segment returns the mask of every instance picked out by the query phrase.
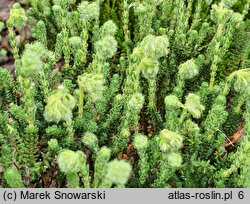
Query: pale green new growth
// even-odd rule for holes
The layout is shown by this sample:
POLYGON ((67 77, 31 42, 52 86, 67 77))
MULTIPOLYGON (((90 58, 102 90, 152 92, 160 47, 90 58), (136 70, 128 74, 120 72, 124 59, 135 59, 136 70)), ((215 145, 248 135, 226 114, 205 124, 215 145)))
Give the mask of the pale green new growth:
POLYGON ((70 150, 62 150, 64 151, 60 152, 58 157, 57 162, 61 171, 66 174, 67 179, 68 183, 68 186, 71 187, 75 188, 79 186, 79 177, 77 173, 79 173, 85 167, 86 157, 83 152, 79 151, 75 152, 70 150))
POLYGON ((73 4, 77 1, 75 0, 53 0, 55 4, 60 5, 64 7, 69 6, 67 5, 73 4))
POLYGON ((148 138, 144 135, 140 134, 136 134, 134 137, 134 142, 132 143, 136 146, 134 147, 140 151, 141 149, 142 151, 146 149, 148 145, 148 138))
POLYGON ((130 165, 130 164, 125 161, 121 160, 120 161, 115 159, 115 160, 112 161, 108 163, 107 169, 107 173, 105 177, 105 179, 107 183, 108 186, 105 187, 111 187, 113 184, 117 186, 118 187, 124 187, 124 186, 127 182, 131 173, 132 169, 130 165))
POLYGON ((17 4, 14 4, 10 12, 10 16, 7 22, 8 27, 11 28, 15 27, 19 29, 22 29, 24 26, 26 22, 27 18, 25 14, 25 12, 23 8, 22 9, 19 3, 15 3, 17 4))
POLYGON ((181 148, 182 147, 182 143, 183 139, 182 136, 175 132, 170 131, 166 129, 162 130, 157 138, 157 141, 160 148, 163 152, 171 151, 175 151, 181 148))
POLYGON ((222 3, 228 7, 233 7, 236 2, 237 4, 237 0, 222 0, 222 3))
POLYGON ((69 150, 63 150, 59 155, 57 160, 59 167, 61 171, 67 174, 68 173, 76 173, 80 171, 82 167, 83 164, 81 158, 81 152, 76 152, 69 150))
POLYGON ((174 95, 168 95, 170 96, 166 96, 165 99, 165 105, 167 106, 169 106, 172 107, 170 106, 175 107, 182 107, 184 106, 180 103, 178 98, 174 95))
POLYGON ((116 53, 117 49, 117 43, 114 37, 109 35, 104 37, 103 38, 95 43, 95 50, 97 54, 97 55, 101 60, 104 59, 111 58, 116 53))
POLYGON ((82 39, 79 37, 75 36, 70 38, 69 39, 69 44, 71 48, 72 52, 74 52, 76 50, 81 48, 82 46, 82 39))
POLYGON ((37 75, 43 71, 43 65, 44 67, 43 59, 46 55, 47 54, 45 49, 43 45, 41 43, 37 42, 36 43, 28 45, 27 45, 25 50, 23 54, 21 59, 20 74, 26 77, 33 76, 37 75))
POLYGON ((228 78, 230 82, 234 79, 235 79, 234 86, 235 90, 238 91, 245 90, 249 87, 250 83, 250 69, 243 69, 236 71, 231 74, 228 78))
POLYGON ((197 75, 198 73, 198 68, 196 64, 195 63, 194 59, 190 59, 192 60, 189 60, 179 66, 179 72, 180 76, 184 79, 190 79, 197 75))
POLYGON ((111 188, 115 187, 144 188, 202 188, 249 187, 250 137, 250 69, 249 0, 110 0, 106 1, 102 0, 23 0, 11 6, 9 19, 0 21, 0 62, 0 110, 0 186, 4 188, 9 187, 30 187, 111 188))
POLYGON ((51 95, 48 99, 48 102, 45 108, 45 111, 44 116, 46 120, 50 122, 54 122, 58 123, 60 121, 70 121, 72 118, 72 110, 75 106, 76 102, 73 96, 70 95, 65 87, 61 86, 55 91, 55 93, 51 95))
POLYGON ((78 6, 78 10, 82 19, 85 20, 90 21, 96 19, 99 15, 99 7, 97 3, 98 2, 94 2, 90 3, 86 1, 84 1, 78 6))
POLYGON ((117 29, 118 29, 115 23, 111 20, 110 20, 106 22, 105 22, 100 29, 99 33, 99 37, 100 39, 106 36, 115 36, 116 32, 117 34, 117 29))
POLYGON ((13 188, 23 188, 24 186, 22 182, 22 179, 20 174, 16 168, 11 168, 7 169, 4 173, 4 178, 7 182, 10 187, 13 188))
MULTIPOLYGON (((102 98, 103 91, 104 87, 104 80, 102 75, 100 74, 92 74, 84 73, 84 74, 78 77, 78 82, 80 89, 80 94, 87 94, 89 100, 95 102, 100 99, 102 98)), ((82 98, 81 97, 80 102, 84 99, 82 98)))
POLYGON ((172 152, 173 153, 170 153, 167 157, 168 162, 171 167, 175 168, 179 168, 181 166, 182 162, 182 158, 180 153, 176 153, 172 152))
POLYGON ((221 24, 226 23, 230 18, 232 14, 232 10, 229 9, 223 6, 225 5, 221 4, 218 4, 220 5, 215 4, 212 6, 211 15, 211 19, 215 22, 221 24))
POLYGON ((166 56, 168 53, 169 40, 168 40, 167 36, 156 36, 156 37, 152 35, 148 35, 148 36, 144 38, 140 45, 145 55, 157 59, 161 57, 166 56))
POLYGON ((133 94, 131 98, 128 102, 128 107, 131 108, 129 109, 134 111, 136 112, 140 111, 143 106, 144 100, 144 96, 140 93, 137 93, 133 94))
POLYGON ((141 61, 140 65, 138 66, 141 66, 142 70, 142 72, 143 76, 147 79, 151 79, 155 77, 156 77, 157 74, 159 70, 159 64, 158 60, 146 57, 144 57, 141 61))
POLYGON ((94 176, 93 187, 95 188, 100 186, 102 180, 105 176, 107 172, 107 166, 108 162, 110 159, 111 155, 111 151, 110 149, 106 147, 102 147, 99 151, 96 156, 96 158, 94 166, 95 170, 94 176))
POLYGON ((200 99, 200 97, 194 94, 190 93, 186 98, 186 101, 184 105, 184 109, 188 109, 186 110, 191 113, 191 115, 195 118, 199 118, 201 117, 201 113, 204 111, 205 107, 201 104, 200 99))
POLYGON ((58 148, 58 141, 55 139, 50 139, 48 142, 48 148, 52 151, 56 151, 58 148))
POLYGON ((97 152, 99 147, 98 146, 98 139, 96 135, 92 133, 88 132, 87 132, 83 135, 82 140, 83 144, 89 148, 89 149, 95 153, 97 152))

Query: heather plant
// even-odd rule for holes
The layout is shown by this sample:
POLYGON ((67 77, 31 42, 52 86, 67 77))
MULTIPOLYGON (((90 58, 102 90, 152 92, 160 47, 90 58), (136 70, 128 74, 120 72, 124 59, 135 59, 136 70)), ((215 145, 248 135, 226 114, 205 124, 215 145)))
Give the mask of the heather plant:
POLYGON ((0 187, 53 187, 82 187, 86 188, 163 187, 250 187, 250 71, 249 0, 237 0, 171 0, 167 1, 147 0, 143 1, 137 0, 107 1, 100 0, 84 1, 67 0, 41 1, 33 0, 26 2, 25 10, 19 3, 13 4, 7 24, 15 69, 14 76, 6 69, 0 68, 0 170, 0 187), (22 46, 17 44, 16 34, 27 26, 31 27, 32 37, 22 46))

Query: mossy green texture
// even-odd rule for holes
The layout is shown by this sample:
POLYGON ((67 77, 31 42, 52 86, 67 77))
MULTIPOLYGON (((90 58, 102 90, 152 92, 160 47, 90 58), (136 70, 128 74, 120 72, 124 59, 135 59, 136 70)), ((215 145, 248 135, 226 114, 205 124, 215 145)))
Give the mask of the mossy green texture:
MULTIPOLYGON (((249 0, 168 0, 132 0, 110 1, 97 0, 85 1, 67 0, 41 1, 33 0, 14 4, 11 10, 9 19, 6 23, 12 49, 7 55, 13 54, 15 71, 14 76, 5 69, 0 68, 0 169, 0 187, 50 187, 50 183, 59 187, 111 188, 138 187, 144 188, 151 187, 249 187, 250 183, 250 79, 249 9, 250 5, 249 0), (20 45, 17 41, 19 36, 27 27, 31 27, 32 36, 20 45)), ((5 33, 4 24, 0 22, 0 31, 5 33)), ((1 51, 0 58, 6 54, 1 51)))

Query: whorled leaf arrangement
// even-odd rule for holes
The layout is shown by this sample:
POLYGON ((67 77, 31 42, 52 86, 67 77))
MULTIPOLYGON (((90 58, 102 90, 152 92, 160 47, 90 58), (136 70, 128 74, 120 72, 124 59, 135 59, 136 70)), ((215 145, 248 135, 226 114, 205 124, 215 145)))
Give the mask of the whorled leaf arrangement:
POLYGON ((250 2, 246 0, 195 0, 179 0, 163 1, 149 0, 95 1, 55 0, 53 1, 27 1, 25 7, 17 3, 13 5, 7 25, 9 32, 9 39, 15 61, 15 77, 4 69, 0 69, 0 170, 0 187, 51 187, 51 180, 54 187, 105 187, 250 187, 250 59, 249 10, 250 2), (16 41, 18 33, 28 24, 32 27, 32 36, 25 46, 20 46, 16 41), (229 139, 239 128, 241 126, 241 134, 234 142, 229 139), (29 8, 26 12, 23 8, 29 8))

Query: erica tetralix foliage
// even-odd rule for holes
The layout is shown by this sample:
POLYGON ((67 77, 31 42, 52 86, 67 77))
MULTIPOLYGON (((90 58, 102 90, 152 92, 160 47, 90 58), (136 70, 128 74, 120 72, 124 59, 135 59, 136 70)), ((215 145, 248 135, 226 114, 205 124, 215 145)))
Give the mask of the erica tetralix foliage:
MULTIPOLYGON (((102 188, 148 187, 250 187, 250 100, 249 21, 249 1, 245 0, 184 0, 142 0, 106 1, 102 0, 82 1, 69 0, 37 1, 32 0, 14 4, 10 12, 10 17, 6 23, 14 60, 15 74, 11 74, 4 68, 0 68, 0 170, 0 187, 69 187, 102 188), (31 27, 32 36, 26 41, 20 44, 18 34, 28 26, 31 27)), ((6 25, 0 22, 0 31, 6 25)))

